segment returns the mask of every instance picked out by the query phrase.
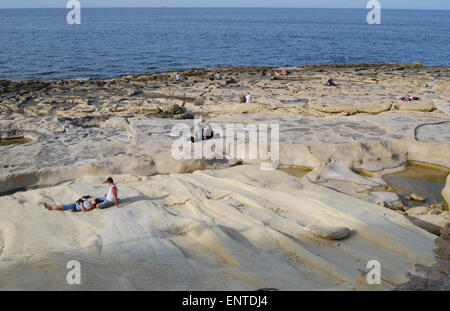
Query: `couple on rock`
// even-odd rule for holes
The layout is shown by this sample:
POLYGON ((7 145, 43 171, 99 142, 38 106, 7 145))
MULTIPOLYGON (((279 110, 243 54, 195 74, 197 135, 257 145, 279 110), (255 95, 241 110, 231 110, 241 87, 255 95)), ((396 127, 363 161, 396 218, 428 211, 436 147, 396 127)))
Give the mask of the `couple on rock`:
POLYGON ((107 195, 103 197, 99 198, 94 198, 90 201, 91 195, 86 195, 82 197, 76 202, 71 204, 59 205, 55 205, 53 206, 45 202, 43 206, 49 210, 59 210, 63 211, 70 210, 74 212, 82 211, 84 212, 88 212, 96 208, 101 209, 111 207, 115 205, 120 208, 118 196, 118 188, 111 177, 109 177, 106 182, 108 184, 109 188, 107 195))

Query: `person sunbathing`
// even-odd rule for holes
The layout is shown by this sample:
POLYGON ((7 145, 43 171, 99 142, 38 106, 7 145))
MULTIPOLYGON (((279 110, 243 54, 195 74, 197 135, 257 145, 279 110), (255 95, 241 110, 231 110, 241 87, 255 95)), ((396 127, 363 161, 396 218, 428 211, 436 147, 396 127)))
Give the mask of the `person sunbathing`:
POLYGON ((279 72, 274 72, 274 75, 278 77, 285 76, 289 74, 289 72, 285 69, 283 69, 281 73, 279 72))
POLYGON ((405 96, 398 98, 403 101, 408 101, 419 100, 419 98, 414 96, 405 96))
POLYGON ((119 209, 120 208, 118 196, 118 188, 111 177, 109 177, 106 182, 109 187, 108 193, 103 197, 99 198, 95 198, 94 197, 92 201, 88 200, 92 197, 90 195, 86 195, 82 197, 76 202, 71 204, 59 205, 55 205, 53 206, 45 202, 43 206, 49 210, 56 210, 63 211, 70 210, 73 212, 83 211, 84 212, 88 212, 96 208, 101 209, 116 205, 119 209))
POLYGON ((55 205, 51 205, 47 203, 44 203, 44 207, 49 210, 67 211, 68 210, 75 212, 83 211, 83 212, 87 211, 91 208, 96 206, 100 201, 94 197, 92 201, 88 199, 92 198, 91 197, 90 195, 85 195, 78 200, 74 203, 68 204, 55 205))

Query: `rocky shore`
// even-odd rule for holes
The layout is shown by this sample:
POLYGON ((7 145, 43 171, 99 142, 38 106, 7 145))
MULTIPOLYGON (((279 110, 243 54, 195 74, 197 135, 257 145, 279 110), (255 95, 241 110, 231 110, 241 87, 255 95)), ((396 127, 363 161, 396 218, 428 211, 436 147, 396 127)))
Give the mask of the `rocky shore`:
POLYGON ((383 286, 371 289, 392 289, 407 281, 416 273, 414 265, 432 266, 435 262, 432 242, 443 233, 439 245, 447 245, 450 216, 448 209, 449 180, 439 203, 415 193, 403 197, 385 181, 384 175, 402 171, 407 163, 434 168, 448 174, 450 170, 450 67, 427 67, 420 64, 357 64, 291 67, 285 76, 266 75, 283 68, 224 68, 181 72, 182 80, 176 82, 175 73, 123 77, 99 81, 0 81, 0 267, 0 289, 38 289, 45 279, 46 289, 66 289, 63 261, 72 256, 82 258, 93 276, 83 289, 256 289, 261 288, 298 289, 367 289, 362 279, 367 261, 377 259, 382 263, 383 286), (280 167, 308 168, 302 179, 278 170, 266 172, 260 170, 261 159, 177 160, 170 155, 175 138, 171 133, 173 126, 183 123, 193 127, 194 116, 215 124, 278 124, 280 132, 280 167), (101 181, 110 174, 117 178, 125 208, 77 214, 49 213, 42 208, 42 202, 68 203, 87 193, 104 191, 101 181), (252 103, 240 103, 240 96, 249 92, 253 98, 252 103), (136 269, 119 271, 128 260, 132 260, 136 269), (402 101, 401 96, 416 96, 418 100, 402 101), (22 271, 23 279, 16 278, 12 271, 22 271), (332 78, 337 86, 324 86, 332 78), (221 72, 222 80, 215 80, 216 72, 221 72), (25 275, 35 281, 27 284, 25 275))

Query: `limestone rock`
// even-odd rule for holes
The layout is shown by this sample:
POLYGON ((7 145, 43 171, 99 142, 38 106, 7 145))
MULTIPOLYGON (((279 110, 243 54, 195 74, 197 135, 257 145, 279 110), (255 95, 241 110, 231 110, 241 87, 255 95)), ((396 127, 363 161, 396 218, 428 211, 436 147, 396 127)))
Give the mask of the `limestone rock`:
POLYGON ((449 261, 447 264, 447 267, 450 262, 450 230, 450 228, 448 224, 447 226, 440 231, 441 235, 440 237, 435 240, 435 244, 438 248, 433 250, 435 253, 444 260, 445 260, 449 261))
POLYGON ((429 213, 430 212, 430 208, 426 206, 420 206, 418 207, 414 207, 407 210, 406 213, 410 216, 414 216, 425 215, 429 213))
POLYGON ((429 215, 437 215, 441 214, 441 211, 436 209, 433 209, 429 211, 428 214, 429 215))
POLYGON ((127 94, 125 95, 132 97, 130 96, 134 96, 140 93, 141 91, 137 88, 128 88, 130 89, 126 89, 125 93, 127 94))
POLYGON ((420 101, 412 101, 406 102, 400 101, 402 102, 397 102, 394 104, 397 109, 405 111, 414 111, 431 112, 437 109, 436 108, 436 107, 432 101, 424 101, 418 100, 420 101))
POLYGON ((205 102, 205 98, 201 96, 197 97, 195 101, 195 105, 198 105, 199 106, 204 104, 205 102))
POLYGON ((441 237, 446 237, 444 238, 450 239, 450 227, 447 226, 441 230, 441 237))
POLYGON ((448 277, 450 277, 450 258, 436 257, 436 263, 439 273, 440 273, 448 277))
POLYGON ((416 276, 413 276, 409 281, 396 287, 393 291, 450 291, 450 278, 432 279, 424 278, 416 276))
POLYGON ((404 210, 404 206, 401 200, 397 200, 395 201, 390 204, 390 208, 394 210, 404 210))
POLYGON ((438 215, 442 218, 445 219, 450 220, 450 211, 443 211, 438 215))
POLYGON ((408 217, 412 223, 426 230, 427 231, 436 235, 439 235, 442 228, 443 228, 450 223, 450 220, 443 217, 440 217, 440 215, 432 215, 426 214, 428 215, 417 215, 413 217, 408 217))
POLYGON ((405 197, 406 200, 413 201, 423 202, 427 199, 426 198, 415 193, 413 193, 410 195, 405 197))
POLYGON ((159 107, 161 110, 161 111, 167 114, 181 114, 187 111, 186 110, 184 107, 182 107, 178 106, 180 105, 174 104, 168 104, 170 105, 159 107))
POLYGON ((446 208, 446 207, 445 203, 433 203, 435 204, 431 204, 430 207, 431 209, 435 209, 440 211, 444 211, 446 208))
POLYGON ((440 237, 435 240, 436 247, 437 245, 439 249, 439 256, 444 257, 442 258, 450 259, 450 240, 440 237))
POLYGON ((115 128, 128 129, 129 127, 129 123, 127 119, 123 117, 115 117, 108 119, 103 125, 103 127, 110 127, 115 128))
POLYGON ((307 175, 307 176, 311 182, 318 182, 320 179, 320 174, 319 174, 316 172, 312 172, 307 175))
MULTIPOLYGON (((415 265, 414 274, 409 281, 398 286, 395 290, 450 290, 450 284, 449 279, 450 273, 450 226, 447 224, 440 232, 441 236, 435 239, 435 244, 438 248, 433 250, 437 256, 435 258, 435 263, 431 266, 426 266, 418 264, 415 265)), ((430 210, 434 212, 438 210, 430 210)))
POLYGON ((390 202, 383 201, 376 203, 379 205, 383 207, 388 208, 392 210, 400 212, 404 212, 405 208, 401 200, 397 200, 390 202))
MULTIPOLYGON (((411 270, 415 260, 425 265, 433 262, 432 237, 410 223, 404 218, 388 210, 382 212, 374 205, 312 183, 306 188, 299 187, 299 179, 286 178, 286 173, 278 171, 261 171, 259 166, 241 165, 221 170, 198 170, 191 174, 156 174, 144 180, 113 177, 118 184, 121 209, 95 210, 89 213, 68 214, 63 212, 48 212, 40 204, 50 199, 52 203, 69 202, 85 194, 102 195, 108 190, 104 182, 114 167, 97 166, 109 171, 95 174, 103 178, 83 178, 74 183, 66 183, 48 188, 31 190, 18 194, 0 197, 1 222, 15 225, 2 227, 0 239, 4 247, 0 267, 0 289, 9 288, 12 284, 19 289, 28 290, 74 289, 60 278, 67 274, 66 262, 80 255, 86 275, 95 276, 96 282, 82 282, 80 290, 117 290, 121 288, 116 279, 125 277, 138 290, 171 290, 182 287, 193 290, 247 288, 275 287, 284 290, 335 289, 350 289, 358 268, 363 268, 368 258, 375 254, 384 268, 395 267, 392 271, 382 270, 382 286, 401 282, 405 273, 411 270), (313 238, 306 230, 299 230, 299 223, 317 223, 332 224, 338 223, 361 232, 355 243, 349 241, 337 243, 313 238), (82 254, 60 251, 63 249, 83 249, 82 254), (110 261, 99 265, 99 254, 110 261), (150 251, 156 244, 162 249, 156 254, 150 251), (193 267, 202 267, 186 271, 186 261, 193 267), (167 240, 176 240, 177 247, 173 247, 167 240), (20 264, 22 269, 10 269, 20 264), (254 280, 253 285, 248 283, 249 277, 254 280), (274 211, 274 207, 280 208, 280 213, 274 211), (125 245, 128 253, 123 257, 125 245), (393 257, 393 246, 397 251, 393 257), (306 280, 299 283, 299 277, 306 280)), ((123 154, 110 156, 111 162, 130 162, 125 148, 123 154)), ((361 290, 368 285, 363 276, 353 284, 361 290)), ((147 136, 149 130, 134 120, 131 124, 147 136)), ((105 158, 119 146, 105 150, 105 158)), ((66 174, 72 181, 76 172, 71 171, 66 174)), ((92 141, 87 141, 85 146, 96 146, 92 141)), ((162 123, 153 122, 153 129, 162 123)), ((99 148, 106 148, 101 140, 99 148)))
POLYGON ((313 225, 311 224, 307 226, 306 225, 305 230, 306 230, 312 234, 321 238, 327 239, 330 240, 340 240, 346 238, 350 233, 350 229, 346 227, 331 227, 319 225, 313 225))
POLYGON ((96 111, 96 107, 94 106, 89 105, 85 104, 81 104, 79 105, 78 105, 76 110, 77 112, 86 113, 92 113, 96 111))

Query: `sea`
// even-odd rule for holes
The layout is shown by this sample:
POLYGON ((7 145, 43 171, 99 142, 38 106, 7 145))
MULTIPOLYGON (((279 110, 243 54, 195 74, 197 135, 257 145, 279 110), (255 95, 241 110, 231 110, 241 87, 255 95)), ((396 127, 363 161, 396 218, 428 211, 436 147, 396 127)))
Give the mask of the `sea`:
POLYGON ((416 10, 381 10, 381 25, 369 25, 366 19, 369 9, 289 9, 255 8, 81 8, 81 24, 68 24, 66 20, 69 9, 0 9, 0 79, 16 80, 35 79, 49 80, 70 79, 100 79, 132 74, 147 74, 196 68, 210 68, 234 66, 288 66, 314 64, 329 64, 395 62, 409 63, 420 62, 426 65, 450 65, 450 11, 416 10))

